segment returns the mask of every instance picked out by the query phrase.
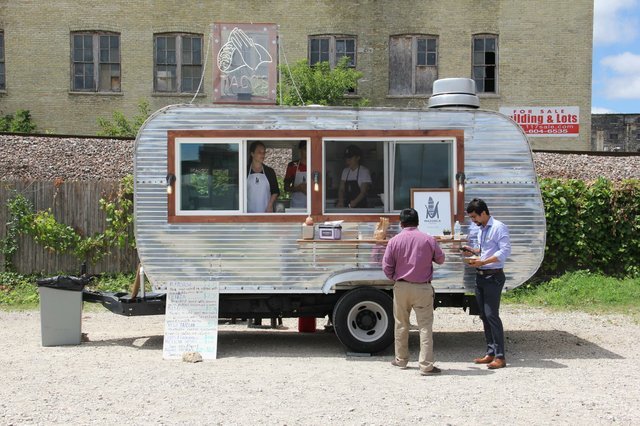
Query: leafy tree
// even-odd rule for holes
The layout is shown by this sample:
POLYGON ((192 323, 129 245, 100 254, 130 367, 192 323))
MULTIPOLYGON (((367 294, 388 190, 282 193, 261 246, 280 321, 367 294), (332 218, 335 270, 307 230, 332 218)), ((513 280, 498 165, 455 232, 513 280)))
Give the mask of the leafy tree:
POLYGON ((332 70, 328 62, 321 62, 311 66, 304 60, 297 61, 291 68, 284 65, 280 66, 282 79, 279 88, 282 94, 282 99, 278 101, 284 105, 307 105, 311 104, 326 105, 348 105, 363 106, 368 103, 368 99, 349 99, 344 96, 347 91, 356 89, 358 80, 362 77, 362 73, 348 66, 349 58, 344 56, 332 70))
POLYGON ((112 115, 112 120, 101 117, 96 120, 102 130, 97 133, 100 136, 135 137, 139 129, 151 113, 149 103, 145 100, 143 100, 138 103, 138 113, 132 120, 128 120, 121 111, 114 111, 112 115))

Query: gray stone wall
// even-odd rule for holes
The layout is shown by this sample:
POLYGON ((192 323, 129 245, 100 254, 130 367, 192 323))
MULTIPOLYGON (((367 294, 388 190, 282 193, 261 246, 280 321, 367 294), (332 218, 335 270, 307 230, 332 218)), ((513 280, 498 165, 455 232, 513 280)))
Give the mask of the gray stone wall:
POLYGON ((599 151, 628 152, 640 152, 640 114, 592 114, 592 149, 599 151))

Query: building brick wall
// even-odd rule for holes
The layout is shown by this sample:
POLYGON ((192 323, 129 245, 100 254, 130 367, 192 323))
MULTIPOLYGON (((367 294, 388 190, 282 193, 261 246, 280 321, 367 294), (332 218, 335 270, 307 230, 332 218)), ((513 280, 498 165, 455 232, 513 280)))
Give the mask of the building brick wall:
MULTIPOLYGON (((512 0, 460 1, 426 0, 416 1, 370 0, 339 1, 335 0, 276 0, 269 2, 250 0, 186 0, 179 2, 160 0, 92 2, 90 9, 82 1, 30 2, 0 0, 0 27, 5 33, 7 90, 0 94, 0 112, 4 114, 28 108, 40 130, 58 133, 95 134, 98 130, 96 117, 109 117, 117 109, 130 117, 136 114, 138 101, 147 100, 153 110, 172 104, 190 102, 193 95, 166 95, 153 92, 153 33, 174 31, 205 34, 204 47, 213 22, 271 22, 279 25, 281 44, 289 63, 307 57, 307 36, 314 34, 348 34, 357 36, 357 68, 365 74, 358 87, 358 94, 371 100, 371 106, 422 107, 426 105, 426 96, 388 97, 389 73, 389 37, 398 34, 429 34, 439 36, 439 77, 471 77, 472 36, 488 32, 499 37, 499 89, 497 95, 481 95, 481 108, 496 110, 503 106, 580 106, 580 138, 531 138, 533 148, 549 149, 588 150, 591 146, 591 69, 593 4, 592 0, 523 2, 512 0), (70 92, 70 31, 99 30, 119 32, 121 36, 121 94, 79 94, 70 92)), ((212 98, 212 57, 210 53, 203 84, 204 92, 195 103, 209 103, 212 98)))

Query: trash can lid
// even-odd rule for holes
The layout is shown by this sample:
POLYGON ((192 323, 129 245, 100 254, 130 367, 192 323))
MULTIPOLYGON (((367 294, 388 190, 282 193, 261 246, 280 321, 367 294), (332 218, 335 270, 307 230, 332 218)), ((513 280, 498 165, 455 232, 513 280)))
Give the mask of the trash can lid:
POLYGON ((57 289, 61 290, 76 291, 83 291, 84 287, 91 279, 87 277, 63 276, 55 276, 53 277, 44 278, 36 281, 38 287, 44 287, 57 289))

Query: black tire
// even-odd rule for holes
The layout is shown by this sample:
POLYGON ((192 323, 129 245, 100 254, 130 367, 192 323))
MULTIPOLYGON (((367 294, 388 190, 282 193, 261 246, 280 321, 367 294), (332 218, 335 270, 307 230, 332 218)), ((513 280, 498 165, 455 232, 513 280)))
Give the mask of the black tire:
POLYGON ((341 297, 336 304, 333 311, 333 323, 335 332, 339 340, 344 346, 352 351, 362 353, 374 353, 382 351, 393 343, 394 333, 393 300, 389 295, 378 289, 367 287, 360 287, 348 292, 341 297))

